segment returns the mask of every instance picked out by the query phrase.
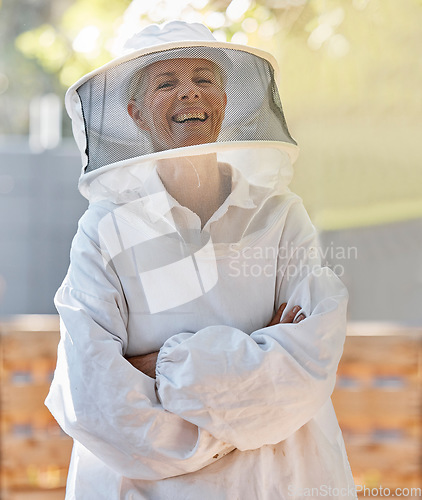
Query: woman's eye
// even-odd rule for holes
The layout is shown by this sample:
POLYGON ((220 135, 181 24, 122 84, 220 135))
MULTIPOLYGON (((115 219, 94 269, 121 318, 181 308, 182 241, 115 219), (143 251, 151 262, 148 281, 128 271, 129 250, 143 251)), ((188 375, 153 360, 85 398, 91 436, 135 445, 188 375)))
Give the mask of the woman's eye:
POLYGON ((160 84, 159 84, 157 88, 158 89, 163 89, 172 87, 174 85, 173 82, 164 82, 160 84))
POLYGON ((213 82, 210 79, 202 78, 198 80, 198 83, 205 84, 210 84, 213 82))

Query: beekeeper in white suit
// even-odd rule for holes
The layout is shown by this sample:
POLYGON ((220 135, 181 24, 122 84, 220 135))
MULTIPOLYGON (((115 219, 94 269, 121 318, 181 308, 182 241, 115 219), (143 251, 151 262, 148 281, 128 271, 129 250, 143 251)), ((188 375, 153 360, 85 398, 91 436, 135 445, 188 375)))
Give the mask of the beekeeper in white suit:
POLYGON ((356 498, 343 441, 330 400, 344 340, 347 292, 335 275, 321 265, 314 229, 299 198, 288 189, 298 148, 287 130, 275 82, 275 60, 261 50, 217 41, 203 25, 178 22, 146 28, 128 42, 126 54, 81 79, 67 91, 66 103, 83 160, 80 191, 90 201, 72 245, 70 269, 55 298, 62 322, 57 368, 46 404, 67 434, 75 439, 65 499, 90 500, 133 499, 247 499, 356 498))

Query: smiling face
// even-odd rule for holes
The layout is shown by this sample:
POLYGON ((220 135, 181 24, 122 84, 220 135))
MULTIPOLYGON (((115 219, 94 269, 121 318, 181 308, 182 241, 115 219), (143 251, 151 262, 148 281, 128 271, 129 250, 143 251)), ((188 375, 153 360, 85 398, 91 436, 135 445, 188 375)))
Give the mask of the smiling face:
POLYGON ((156 152, 174 148, 215 142, 219 134, 224 116, 227 99, 218 69, 214 63, 205 59, 186 59, 173 59, 155 62, 143 70, 140 84, 128 106, 128 112, 135 122, 140 128, 149 132, 156 152))

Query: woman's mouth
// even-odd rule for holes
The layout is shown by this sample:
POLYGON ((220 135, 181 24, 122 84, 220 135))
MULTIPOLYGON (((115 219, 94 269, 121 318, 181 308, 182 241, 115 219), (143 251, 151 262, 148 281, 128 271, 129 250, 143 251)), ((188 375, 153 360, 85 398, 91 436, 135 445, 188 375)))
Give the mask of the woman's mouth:
POLYGON ((207 113, 197 111, 199 112, 183 112, 173 115, 172 120, 177 123, 184 123, 190 121, 199 121, 204 122, 208 117, 207 113))

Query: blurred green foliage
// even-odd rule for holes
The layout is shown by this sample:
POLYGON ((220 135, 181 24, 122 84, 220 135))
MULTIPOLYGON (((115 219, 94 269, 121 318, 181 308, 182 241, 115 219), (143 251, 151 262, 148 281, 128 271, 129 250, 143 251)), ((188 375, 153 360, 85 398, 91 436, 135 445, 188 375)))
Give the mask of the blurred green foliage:
POLYGON ((108 61, 111 57, 108 48, 108 42, 112 38, 118 22, 124 11, 130 3, 130 0, 108 1, 106 5, 102 0, 77 0, 69 7, 65 11, 57 24, 44 24, 34 29, 24 32, 16 37, 15 43, 18 50, 23 53, 26 57, 36 59, 45 71, 54 75, 65 88, 86 73, 108 61), (91 27, 95 35, 93 50, 74 50, 75 40, 86 27, 91 27))

